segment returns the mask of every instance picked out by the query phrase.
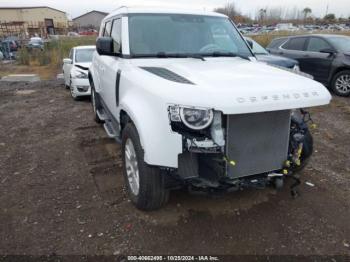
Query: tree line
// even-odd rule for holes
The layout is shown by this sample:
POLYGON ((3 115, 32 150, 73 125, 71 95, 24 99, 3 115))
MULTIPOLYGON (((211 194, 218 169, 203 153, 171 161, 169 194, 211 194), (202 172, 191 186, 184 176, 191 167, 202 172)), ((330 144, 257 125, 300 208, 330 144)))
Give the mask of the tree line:
POLYGON ((270 25, 282 22, 291 22, 297 24, 319 24, 342 23, 350 23, 350 16, 347 18, 337 18, 335 14, 331 13, 326 14, 324 17, 315 17, 312 10, 309 6, 302 9, 295 7, 291 8, 281 7, 273 7, 259 8, 256 10, 254 15, 243 15, 238 9, 234 2, 230 2, 232 3, 227 3, 224 7, 216 8, 214 11, 224 14, 228 16, 237 23, 258 23, 262 25, 270 25))

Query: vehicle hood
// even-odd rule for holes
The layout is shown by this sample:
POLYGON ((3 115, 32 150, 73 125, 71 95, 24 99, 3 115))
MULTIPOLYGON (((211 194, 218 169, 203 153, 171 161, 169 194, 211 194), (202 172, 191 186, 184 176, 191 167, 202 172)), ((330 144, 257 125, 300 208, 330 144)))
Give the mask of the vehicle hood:
POLYGON ((319 83, 305 77, 257 62, 253 62, 238 58, 206 58, 206 61, 188 58, 188 59, 131 59, 132 69, 137 71, 139 84, 147 83, 147 89, 167 102, 181 105, 213 108, 222 111, 227 114, 236 114, 303 108, 328 104, 331 100, 331 96, 327 89, 319 83), (149 71, 149 68, 156 68, 166 69, 170 77, 160 76, 149 71), (173 78, 172 72, 191 83, 181 83, 177 80, 168 80, 173 78))
POLYGON ((257 60, 261 62, 265 62, 266 63, 284 67, 289 68, 293 68, 294 66, 300 64, 296 60, 279 56, 273 55, 256 55, 257 60))

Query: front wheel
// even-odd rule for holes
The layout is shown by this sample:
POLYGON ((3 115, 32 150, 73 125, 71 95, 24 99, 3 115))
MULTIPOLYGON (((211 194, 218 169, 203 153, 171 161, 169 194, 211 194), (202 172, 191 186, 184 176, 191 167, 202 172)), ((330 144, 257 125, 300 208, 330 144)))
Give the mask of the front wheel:
POLYGON ((350 95, 350 70, 346 70, 340 72, 335 75, 332 82, 331 87, 333 91, 336 95, 346 97, 350 95))
POLYGON ((165 179, 164 175, 159 168, 150 166, 144 162, 144 154, 136 128, 133 123, 128 123, 124 129, 122 135, 122 149, 123 171, 125 181, 130 199, 135 206, 140 209, 146 211, 155 210, 160 208, 168 202, 169 192, 165 187, 165 179))
POLYGON ((80 98, 74 91, 74 87, 72 85, 72 81, 70 81, 70 83, 69 87, 71 95, 73 99, 73 100, 78 101, 80 100, 80 98))

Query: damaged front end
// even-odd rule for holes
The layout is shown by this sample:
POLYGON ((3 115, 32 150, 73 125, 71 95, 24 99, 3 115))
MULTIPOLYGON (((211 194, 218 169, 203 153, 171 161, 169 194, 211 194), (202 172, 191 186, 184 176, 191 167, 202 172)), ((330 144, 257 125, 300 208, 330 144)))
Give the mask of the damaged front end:
POLYGON ((188 186, 191 191, 200 192, 234 191, 249 187, 264 188, 269 185, 273 185, 278 188, 282 187, 285 176, 296 179, 291 192, 296 195, 296 187, 300 182, 296 174, 306 163, 312 153, 313 141, 307 123, 311 121, 310 114, 303 110, 289 110, 231 115, 225 115, 220 112, 206 109, 188 108, 174 105, 169 107, 169 115, 171 127, 173 131, 182 135, 183 147, 183 153, 179 155, 179 162, 178 169, 171 173, 184 185, 188 186))

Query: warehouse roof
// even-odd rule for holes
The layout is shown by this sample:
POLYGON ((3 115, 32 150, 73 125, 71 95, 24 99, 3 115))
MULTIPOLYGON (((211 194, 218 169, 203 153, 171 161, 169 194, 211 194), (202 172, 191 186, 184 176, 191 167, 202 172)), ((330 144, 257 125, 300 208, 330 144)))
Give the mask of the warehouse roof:
POLYGON ((20 7, 0 7, 0 10, 18 9, 33 9, 44 8, 48 8, 62 13, 66 13, 66 12, 53 8, 46 6, 24 6, 20 7))
POLYGON ((79 19, 80 18, 91 13, 98 13, 103 15, 106 16, 108 15, 108 13, 95 10, 93 10, 89 12, 81 15, 77 17, 72 19, 73 20, 79 19))

